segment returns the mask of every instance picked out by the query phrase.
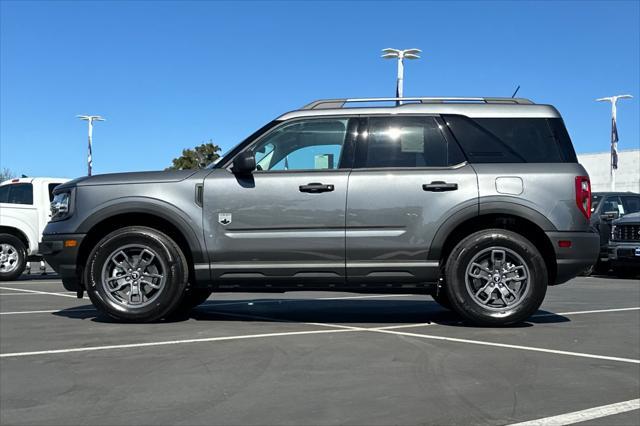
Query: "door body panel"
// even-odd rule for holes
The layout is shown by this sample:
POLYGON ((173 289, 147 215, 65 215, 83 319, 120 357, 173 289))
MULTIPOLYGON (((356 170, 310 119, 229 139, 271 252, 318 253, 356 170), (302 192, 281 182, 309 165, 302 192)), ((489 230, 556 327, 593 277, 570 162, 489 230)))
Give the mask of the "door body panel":
POLYGON ((343 283, 345 274, 345 211, 348 175, 348 170, 265 172, 258 171, 249 176, 241 177, 221 168, 211 173, 205 180, 203 208, 205 237, 209 253, 213 279, 223 284, 236 282, 285 283, 316 281, 331 284, 343 283), (330 192, 301 192, 300 187, 312 183, 320 183, 334 186, 330 192))
POLYGON ((347 274, 349 283, 374 281, 403 282, 426 282, 436 280, 438 275, 438 260, 428 260, 428 252, 435 234, 444 221, 456 212, 471 206, 477 209, 478 191, 476 173, 469 164, 454 168, 430 169, 354 169, 350 175, 347 205, 346 234, 347 274), (433 182, 457 183, 457 189, 438 192, 426 191, 422 187, 433 182))

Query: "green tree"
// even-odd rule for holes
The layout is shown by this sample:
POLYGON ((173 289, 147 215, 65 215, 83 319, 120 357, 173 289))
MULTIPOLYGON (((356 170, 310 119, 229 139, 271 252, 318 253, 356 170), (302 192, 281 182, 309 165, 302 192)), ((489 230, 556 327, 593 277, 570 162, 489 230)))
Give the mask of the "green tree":
POLYGON ((172 164, 167 170, 199 169, 208 166, 221 156, 218 154, 221 149, 210 140, 210 141, 197 146, 193 149, 183 149, 181 156, 173 159, 172 164))

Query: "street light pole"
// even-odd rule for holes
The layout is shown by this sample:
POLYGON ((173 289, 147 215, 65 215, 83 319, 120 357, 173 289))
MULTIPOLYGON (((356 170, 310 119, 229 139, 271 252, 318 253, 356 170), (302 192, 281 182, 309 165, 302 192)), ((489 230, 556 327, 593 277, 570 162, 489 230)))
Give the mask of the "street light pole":
MULTIPOLYGON (((403 50, 388 48, 381 50, 384 54, 380 56, 385 59, 397 58, 397 75, 396 98, 402 98, 403 96, 404 65, 404 59, 419 59, 420 57, 421 50, 416 48, 403 50)), ((395 105, 400 105, 402 101, 397 100, 395 105)))
POLYGON ((633 97, 627 94, 625 95, 620 95, 596 99, 596 101, 607 101, 611 102, 611 115, 612 119, 611 136, 611 150, 610 169, 611 191, 615 191, 615 171, 618 167, 618 153, 617 146, 618 142, 617 119, 616 120, 617 107, 616 107, 618 99, 631 98, 633 97))
POLYGON ((93 121, 105 121, 105 119, 100 116, 96 115, 92 116, 88 115, 79 115, 76 117, 88 122, 88 154, 87 158, 88 170, 88 176, 92 176, 92 141, 93 121))

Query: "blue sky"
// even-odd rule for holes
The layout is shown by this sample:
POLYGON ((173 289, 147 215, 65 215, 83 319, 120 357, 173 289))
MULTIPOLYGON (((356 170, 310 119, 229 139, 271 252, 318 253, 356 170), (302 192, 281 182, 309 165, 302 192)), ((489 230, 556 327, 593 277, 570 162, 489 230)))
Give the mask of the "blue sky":
POLYGON ((423 48, 423 59, 406 64, 405 96, 510 96, 517 85, 522 86, 518 95, 556 106, 563 114, 577 152, 607 151, 610 132, 609 105, 594 102, 594 98, 629 92, 636 98, 621 102, 618 111, 620 149, 638 148, 640 139, 640 1, 538 2, 306 2, 122 2, 6 1, 0 1, 0 166, 29 175, 79 176, 86 173, 86 125, 74 117, 78 114, 102 114, 108 121, 97 124, 94 134, 94 173, 165 168, 181 150, 211 139, 226 150, 272 118, 319 98, 394 95, 395 63, 379 59, 380 48, 423 48))

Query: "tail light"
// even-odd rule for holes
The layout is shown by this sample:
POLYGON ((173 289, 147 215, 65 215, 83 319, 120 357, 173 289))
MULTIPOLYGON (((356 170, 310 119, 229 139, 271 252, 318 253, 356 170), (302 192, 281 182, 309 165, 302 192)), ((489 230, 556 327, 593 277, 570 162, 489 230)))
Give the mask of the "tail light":
POLYGON ((580 211, 584 214, 587 219, 589 219, 591 215, 591 191, 590 180, 588 176, 575 176, 576 203, 580 211))

